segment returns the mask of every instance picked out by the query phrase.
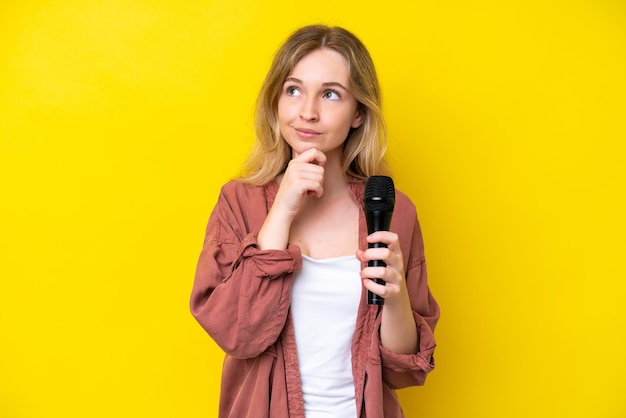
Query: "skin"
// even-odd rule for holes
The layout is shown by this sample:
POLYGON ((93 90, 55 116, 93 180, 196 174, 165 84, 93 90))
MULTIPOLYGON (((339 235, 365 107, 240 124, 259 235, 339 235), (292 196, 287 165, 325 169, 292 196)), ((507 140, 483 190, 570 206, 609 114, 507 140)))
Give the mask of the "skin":
POLYGON ((286 249, 289 242, 299 246, 303 254, 320 259, 355 254, 360 261, 366 263, 370 260, 383 260, 387 267, 365 267, 361 272, 362 284, 369 290, 385 298, 380 332, 382 345, 391 351, 402 354, 416 353, 418 349, 418 337, 404 278, 403 259, 397 234, 387 231, 380 231, 370 235, 367 242, 385 242, 389 248, 374 248, 362 250, 358 248, 358 206, 351 196, 341 163, 344 142, 351 128, 357 128, 362 122, 356 100, 350 92, 348 63, 343 56, 331 49, 322 48, 312 52, 301 59, 286 80, 278 104, 278 118, 282 136, 292 149, 292 159, 283 175, 278 177, 279 188, 273 205, 258 235, 259 249, 286 249), (382 278, 387 285, 377 285, 371 278, 382 278))

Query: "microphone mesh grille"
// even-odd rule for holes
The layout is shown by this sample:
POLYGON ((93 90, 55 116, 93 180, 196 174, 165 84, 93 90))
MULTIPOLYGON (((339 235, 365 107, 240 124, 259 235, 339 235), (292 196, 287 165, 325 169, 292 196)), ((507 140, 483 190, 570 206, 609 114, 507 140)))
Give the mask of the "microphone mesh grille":
POLYGON ((364 196, 364 208, 366 211, 370 211, 393 212, 395 203, 395 189, 393 181, 389 176, 372 176, 367 179, 364 196))

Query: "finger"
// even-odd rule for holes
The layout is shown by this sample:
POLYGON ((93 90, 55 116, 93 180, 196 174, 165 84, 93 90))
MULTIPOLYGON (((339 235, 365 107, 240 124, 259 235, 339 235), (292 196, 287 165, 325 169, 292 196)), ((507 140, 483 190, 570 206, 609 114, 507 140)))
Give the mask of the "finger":
POLYGON ((375 243, 379 242, 389 245, 395 244, 398 240, 398 235, 392 232, 388 231, 377 231, 367 236, 367 243, 375 243))
POLYGON ((368 263, 372 261, 381 261, 388 265, 391 258, 390 253, 387 248, 370 248, 365 250, 363 256, 363 262, 368 263))
POLYGON ((290 161, 288 168, 285 175, 300 193, 304 193, 309 196, 314 195, 319 197, 323 194, 324 174, 324 168, 316 164, 308 162, 300 161, 294 159, 290 161))
POLYGON ((365 279, 365 278, 370 279, 381 279, 388 282, 387 278, 388 273, 386 267, 365 267, 361 272, 361 277, 365 279))
POLYGON ((325 164, 327 159, 324 153, 316 148, 311 148, 296 156, 293 160, 300 162, 304 162, 321 166, 322 168, 325 164))
POLYGON ((379 296, 385 298, 388 296, 388 289, 385 285, 376 283, 376 282, 370 279, 364 279, 363 284, 366 289, 379 296))
POLYGON ((310 163, 300 162, 292 160, 288 166, 283 179, 296 186, 302 186, 304 182, 315 182, 321 185, 324 180, 324 168, 310 163))
POLYGON ((319 197, 323 194, 324 176, 324 168, 312 164, 306 163, 303 167, 299 167, 295 180, 298 185, 306 190, 308 195, 312 195, 314 194, 319 197))
MULTIPOLYGON (((392 252, 387 248, 369 248, 360 255, 360 261, 368 264, 372 261, 382 261, 386 265, 384 273, 370 273, 369 270, 365 273, 370 277, 377 277, 376 274, 383 274, 389 277, 397 272, 401 277, 404 268, 403 263, 403 259, 400 254, 396 254, 392 252)), ((368 268, 382 268, 375 265, 370 266, 368 265, 368 268)))
POLYGON ((299 179, 308 179, 315 180, 321 182, 324 180, 324 168, 321 166, 314 163, 300 160, 292 159, 289 163, 285 174, 299 179))
POLYGON ((305 186, 307 196, 313 196, 320 197, 323 195, 324 191, 323 185, 320 182, 314 181, 309 183, 305 186))
POLYGON ((360 262, 365 262, 367 261, 364 256, 365 251, 361 250, 362 249, 357 249, 356 253, 355 254, 357 258, 360 262))

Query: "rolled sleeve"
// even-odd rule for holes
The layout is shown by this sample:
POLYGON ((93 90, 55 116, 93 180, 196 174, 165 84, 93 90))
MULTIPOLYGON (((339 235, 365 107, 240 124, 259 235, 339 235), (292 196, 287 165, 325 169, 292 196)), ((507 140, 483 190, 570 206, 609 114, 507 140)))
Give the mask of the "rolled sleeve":
POLYGON ((423 385, 427 376, 435 367, 435 362, 433 354, 436 346, 433 333, 423 318, 414 313, 420 342, 419 352, 412 354, 398 354, 387 349, 381 344, 379 344, 379 349, 384 379, 390 387, 397 389, 417 385, 423 385))
POLYGON ((291 244, 284 250, 259 250, 256 235, 251 233, 246 236, 242 242, 236 258, 240 260, 250 261, 249 265, 255 276, 261 278, 274 278, 279 277, 287 273, 292 273, 301 269, 302 263, 301 253, 299 247, 291 244))

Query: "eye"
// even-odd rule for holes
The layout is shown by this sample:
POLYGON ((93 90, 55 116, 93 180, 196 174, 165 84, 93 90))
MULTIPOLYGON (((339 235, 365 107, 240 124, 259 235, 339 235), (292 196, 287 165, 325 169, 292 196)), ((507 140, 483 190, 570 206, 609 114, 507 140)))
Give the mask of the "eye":
POLYGON ((339 93, 337 91, 333 90, 327 90, 323 95, 324 98, 332 100, 339 100, 341 97, 339 93))
POLYGON ((290 96, 299 96, 301 93, 298 87, 292 86, 290 86, 286 88, 286 94, 290 96))

